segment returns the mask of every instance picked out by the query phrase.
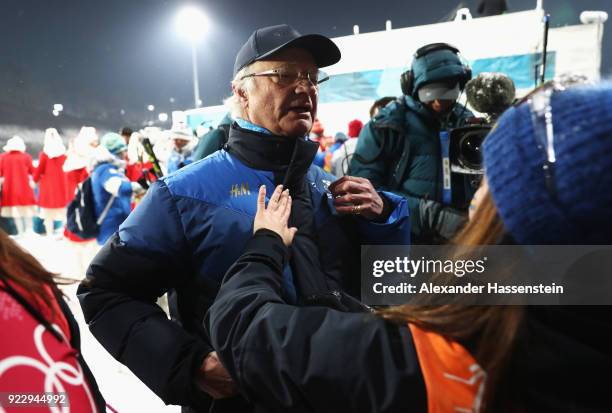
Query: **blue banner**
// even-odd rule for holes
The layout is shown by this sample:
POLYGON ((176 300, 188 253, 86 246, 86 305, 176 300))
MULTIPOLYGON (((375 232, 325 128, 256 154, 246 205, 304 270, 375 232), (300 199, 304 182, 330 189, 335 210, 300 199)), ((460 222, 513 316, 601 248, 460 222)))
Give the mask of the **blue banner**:
MULTIPOLYGON (((330 80, 321 85, 319 103, 343 102, 361 100, 374 100, 386 96, 397 96, 401 95, 400 80, 400 75, 408 68, 402 67, 391 68, 349 73, 331 76, 330 80)), ((526 54, 491 58, 477 59, 469 63, 475 76, 483 72, 501 72, 512 78, 517 89, 530 89, 535 87, 536 70, 541 58, 541 53, 526 54)), ((554 78, 555 74, 556 52, 547 52, 547 66, 545 76, 547 80, 554 78)))

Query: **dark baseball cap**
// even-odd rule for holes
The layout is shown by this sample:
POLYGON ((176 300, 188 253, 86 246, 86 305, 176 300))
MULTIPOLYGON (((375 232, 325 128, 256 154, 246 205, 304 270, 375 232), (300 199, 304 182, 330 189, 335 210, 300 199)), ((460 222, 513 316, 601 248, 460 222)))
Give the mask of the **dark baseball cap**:
POLYGON ((305 49, 311 53, 318 67, 325 67, 337 63, 340 59, 341 55, 340 51, 334 42, 325 36, 316 34, 302 35, 289 25, 283 24, 258 29, 254 31, 247 41, 241 48, 236 57, 234 68, 234 75, 244 67, 256 61, 262 60, 283 49, 292 47, 305 49))

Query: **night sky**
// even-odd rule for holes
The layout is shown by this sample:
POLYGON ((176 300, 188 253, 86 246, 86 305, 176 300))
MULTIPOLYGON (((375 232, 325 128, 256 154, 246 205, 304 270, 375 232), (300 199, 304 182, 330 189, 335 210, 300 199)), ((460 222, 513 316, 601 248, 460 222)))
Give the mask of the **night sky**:
MULTIPOLYGON (((146 105, 155 104, 156 112, 189 108, 193 106, 190 44, 176 33, 175 14, 185 2, 165 0, 3 0, 0 20, 0 102, 23 108, 50 108, 51 103, 63 103, 66 114, 95 116, 116 123, 121 109, 125 111, 124 119, 140 119, 146 115, 146 105)), ((362 33, 384 29, 385 20, 391 19, 395 28, 438 22, 444 19, 460 2, 455 0, 414 1, 410 0, 353 0, 349 1, 313 0, 300 2, 283 0, 221 1, 196 1, 206 12, 212 24, 206 38, 199 46, 199 72, 201 97, 205 105, 219 104, 228 94, 235 53, 255 28, 275 24, 288 23, 303 33, 320 33, 332 37, 351 34, 353 25, 358 23, 362 33)), ((584 10, 606 10, 612 16, 612 0, 544 0, 545 9, 551 13, 553 26, 579 23, 578 14, 584 10)), ((605 31, 602 73, 612 75, 612 30, 608 21, 605 31)), ((510 12, 535 8, 536 0, 508 0, 510 12)), ((475 12, 476 0, 462 2, 475 12)))

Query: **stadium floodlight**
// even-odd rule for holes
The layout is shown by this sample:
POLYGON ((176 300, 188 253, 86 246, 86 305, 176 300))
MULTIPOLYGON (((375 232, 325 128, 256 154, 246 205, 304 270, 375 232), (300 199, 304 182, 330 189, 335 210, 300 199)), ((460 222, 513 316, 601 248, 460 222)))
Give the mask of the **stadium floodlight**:
POLYGON ((196 46, 205 34, 208 29, 209 24, 208 19, 202 10, 194 6, 190 5, 180 10, 177 16, 177 27, 180 34, 189 39, 191 44, 192 54, 193 83, 194 93, 194 102, 196 107, 201 107, 201 102, 199 92, 199 85, 197 69, 197 53, 196 46))

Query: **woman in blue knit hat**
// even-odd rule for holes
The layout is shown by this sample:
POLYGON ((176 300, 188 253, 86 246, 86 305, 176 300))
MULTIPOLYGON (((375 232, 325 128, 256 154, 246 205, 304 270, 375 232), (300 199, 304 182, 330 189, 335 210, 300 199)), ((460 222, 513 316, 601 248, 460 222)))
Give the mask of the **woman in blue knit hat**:
MULTIPOLYGON (((610 411, 608 371, 612 371, 612 347, 607 338, 612 330, 612 307, 514 306, 398 306, 372 314, 347 314, 320 307, 300 308, 286 304, 280 282, 295 230, 287 227, 287 212, 291 204, 290 194, 278 187, 265 206, 265 188, 260 190, 253 237, 238 262, 230 269, 206 318, 213 344, 227 370, 248 399, 273 411, 418 412, 517 412, 521 411, 591 412, 610 411)), ((472 220, 455 240, 458 245, 536 244, 612 244, 612 84, 563 90, 545 89, 505 113, 485 142, 484 153, 488 186, 483 188, 472 220)))

